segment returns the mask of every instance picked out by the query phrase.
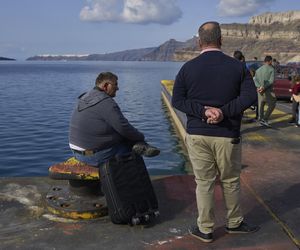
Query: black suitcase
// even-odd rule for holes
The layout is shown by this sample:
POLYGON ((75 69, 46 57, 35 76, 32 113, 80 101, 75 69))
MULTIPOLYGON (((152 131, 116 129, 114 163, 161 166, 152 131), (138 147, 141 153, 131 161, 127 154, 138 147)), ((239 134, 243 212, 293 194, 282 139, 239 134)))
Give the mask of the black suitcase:
POLYGON ((158 205, 157 199, 147 170, 143 158, 140 156, 135 154, 131 154, 127 156, 113 158, 106 163, 100 166, 100 174, 102 190, 106 198, 109 215, 113 223, 118 224, 127 224, 134 225, 149 222, 154 217, 159 216, 158 205))

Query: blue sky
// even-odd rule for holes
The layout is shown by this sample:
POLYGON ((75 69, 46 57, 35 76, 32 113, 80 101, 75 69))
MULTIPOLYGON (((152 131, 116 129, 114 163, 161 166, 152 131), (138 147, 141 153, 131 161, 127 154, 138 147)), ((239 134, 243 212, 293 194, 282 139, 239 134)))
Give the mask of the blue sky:
POLYGON ((250 17, 266 12, 280 12, 294 10, 300 10, 300 0, 294 0, 1 0, 0 5, 0 56, 10 57, 22 60, 30 56, 44 54, 85 54, 114 52, 129 49, 152 47, 157 46, 172 38, 181 41, 189 39, 195 35, 200 24, 206 21, 213 20, 223 23, 247 23, 250 17))

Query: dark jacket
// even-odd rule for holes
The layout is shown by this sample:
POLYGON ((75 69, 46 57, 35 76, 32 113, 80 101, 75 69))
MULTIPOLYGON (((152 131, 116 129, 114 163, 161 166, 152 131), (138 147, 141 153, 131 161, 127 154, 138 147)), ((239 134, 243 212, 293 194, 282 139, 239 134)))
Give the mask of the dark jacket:
POLYGON ((104 92, 96 88, 95 88, 90 91, 81 95, 75 108, 72 114, 70 125, 69 138, 70 143, 85 149, 95 150, 97 149, 101 150, 126 141, 130 141, 135 142, 144 140, 144 135, 131 125, 123 115, 119 107, 112 97, 111 97, 104 92))
POLYGON ((240 136, 240 128, 243 111, 256 102, 257 96, 255 85, 249 72, 242 63, 233 58, 226 55, 220 51, 208 51, 193 59, 184 64, 177 75, 173 90, 172 105, 177 109, 187 114, 187 132, 191 134, 234 138, 240 136), (214 125, 206 123, 204 114, 205 110, 204 106, 218 107, 222 110, 224 117, 223 121, 214 125))

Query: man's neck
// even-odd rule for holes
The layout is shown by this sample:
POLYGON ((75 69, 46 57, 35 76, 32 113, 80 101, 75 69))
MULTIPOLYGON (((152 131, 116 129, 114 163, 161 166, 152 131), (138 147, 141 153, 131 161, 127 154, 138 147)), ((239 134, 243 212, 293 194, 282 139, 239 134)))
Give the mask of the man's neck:
POLYGON ((94 86, 94 89, 101 91, 105 91, 104 90, 97 86, 94 86))
POLYGON ((202 45, 200 54, 210 51, 221 51, 221 47, 219 46, 209 45, 207 46, 203 46, 202 45))
POLYGON ((217 49, 221 49, 221 47, 220 46, 211 44, 212 45, 203 45, 201 48, 201 50, 208 49, 212 49, 210 48, 217 49))

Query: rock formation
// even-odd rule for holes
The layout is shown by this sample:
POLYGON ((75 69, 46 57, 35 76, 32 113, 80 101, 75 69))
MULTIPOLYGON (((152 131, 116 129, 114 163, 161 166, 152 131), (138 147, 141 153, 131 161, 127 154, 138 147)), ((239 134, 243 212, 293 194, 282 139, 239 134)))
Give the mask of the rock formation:
MULTIPOLYGON (((270 55, 277 59, 282 63, 286 63, 289 61, 296 61, 300 53, 300 11, 289 11, 291 12, 277 13, 267 13, 257 16, 251 18, 248 24, 221 24, 223 43, 222 50, 229 55, 232 55, 235 50, 240 50, 246 55, 246 60, 250 60, 255 56, 262 60, 263 60, 266 54, 270 55)), ((199 53, 198 48, 192 47, 189 49, 181 50, 177 50, 174 56, 175 60, 185 61, 192 58, 199 53)))
POLYGON ((264 25, 268 25, 276 22, 286 24, 292 22, 296 20, 300 20, 300 11, 289 11, 287 12, 280 12, 274 13, 268 12, 261 15, 255 16, 250 19, 249 24, 255 24, 264 25))

